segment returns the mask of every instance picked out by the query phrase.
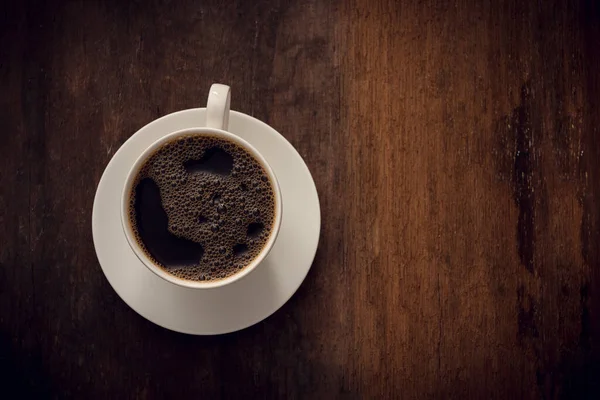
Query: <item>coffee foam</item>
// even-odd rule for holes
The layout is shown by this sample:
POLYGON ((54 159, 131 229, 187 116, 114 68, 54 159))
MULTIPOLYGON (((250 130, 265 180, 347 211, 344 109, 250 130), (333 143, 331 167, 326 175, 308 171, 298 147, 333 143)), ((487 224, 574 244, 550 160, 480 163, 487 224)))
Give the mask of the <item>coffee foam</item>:
POLYGON ((129 219, 137 241, 148 257, 163 269, 179 278, 195 281, 212 281, 228 277, 241 270, 259 255, 271 233, 275 216, 275 199, 273 186, 264 168, 252 155, 236 143, 219 137, 191 135, 177 138, 165 144, 152 154, 142 166, 134 181, 129 203, 129 219), (176 263, 160 262, 155 250, 146 245, 144 234, 137 229, 141 211, 135 190, 142 181, 150 179, 158 186, 160 193, 160 202, 168 220, 168 235, 200 244, 204 253, 196 263, 181 265, 176 263))

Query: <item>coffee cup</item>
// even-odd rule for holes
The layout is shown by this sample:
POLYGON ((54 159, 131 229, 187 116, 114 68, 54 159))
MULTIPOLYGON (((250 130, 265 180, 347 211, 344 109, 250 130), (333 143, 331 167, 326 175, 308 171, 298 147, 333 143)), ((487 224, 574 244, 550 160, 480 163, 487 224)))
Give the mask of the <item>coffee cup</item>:
POLYGON ((159 139, 146 148, 133 164, 127 175, 121 195, 121 216, 122 226, 129 245, 137 257, 148 269, 159 277, 173 284, 183 287, 194 289, 209 289, 223 287, 239 280, 253 271, 265 258, 272 248, 278 235, 282 217, 282 204, 281 193, 277 179, 272 169, 260 152, 244 139, 232 133, 227 131, 230 111, 230 89, 227 85, 213 84, 210 89, 207 102, 206 113, 206 125, 175 131, 170 133, 159 139), (272 211, 269 230, 261 236, 264 242, 254 255, 244 266, 232 273, 217 279, 204 280, 190 279, 171 273, 148 253, 147 246, 140 242, 140 235, 136 233, 138 228, 132 217, 132 199, 141 169, 154 154, 166 145, 183 138, 202 138, 200 137, 226 141, 235 145, 247 152, 258 164, 264 173, 272 191, 272 211))

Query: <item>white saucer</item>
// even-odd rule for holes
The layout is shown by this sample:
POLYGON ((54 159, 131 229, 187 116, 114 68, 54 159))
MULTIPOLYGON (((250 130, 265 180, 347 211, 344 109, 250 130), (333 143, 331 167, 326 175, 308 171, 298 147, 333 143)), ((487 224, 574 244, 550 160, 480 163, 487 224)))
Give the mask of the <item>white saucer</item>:
POLYGON ((94 201, 92 221, 93 239, 98 259, 105 275, 117 294, 134 310, 147 319, 165 328, 184 333, 202 335, 227 333, 246 328, 268 317, 288 301, 306 277, 315 256, 320 232, 320 208, 316 188, 310 172, 299 154, 287 140, 271 127, 256 119, 242 113, 230 111, 229 130, 251 143, 266 159, 277 176, 282 192, 283 216, 279 235, 268 257, 251 273, 242 279, 222 288, 199 290, 182 288, 163 280, 144 266, 130 248, 124 235, 120 219, 120 196, 127 173, 135 160, 147 146, 168 133, 185 128, 205 126, 205 108, 186 110, 167 115, 145 126, 124 143, 108 164, 99 183, 94 201))

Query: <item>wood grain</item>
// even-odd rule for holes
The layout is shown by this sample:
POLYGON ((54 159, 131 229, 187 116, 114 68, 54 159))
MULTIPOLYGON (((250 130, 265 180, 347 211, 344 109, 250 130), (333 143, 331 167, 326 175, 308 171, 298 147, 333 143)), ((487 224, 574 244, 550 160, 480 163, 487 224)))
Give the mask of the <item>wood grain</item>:
POLYGON ((597 398, 600 394, 600 251, 600 5, 593 1, 539 2, 465 0, 420 2, 301 1, 11 2, 0 7, 0 377, 9 394, 40 398, 351 398, 597 398), (297 148, 312 172, 320 195, 323 225, 320 246, 310 274, 296 295, 272 317, 244 331, 217 337, 193 337, 167 331, 143 319, 123 303, 104 278, 93 250, 90 221, 93 197, 103 169, 122 143, 141 126, 169 112, 202 105, 211 82, 229 83, 233 89, 232 107, 271 124, 297 148))

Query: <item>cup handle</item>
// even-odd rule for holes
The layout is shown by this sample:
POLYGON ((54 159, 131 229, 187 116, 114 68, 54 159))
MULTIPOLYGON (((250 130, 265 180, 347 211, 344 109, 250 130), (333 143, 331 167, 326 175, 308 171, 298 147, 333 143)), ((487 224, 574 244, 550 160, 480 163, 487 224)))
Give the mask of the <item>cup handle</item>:
POLYGON ((206 126, 210 128, 214 128, 227 131, 228 127, 230 108, 230 87, 226 85, 214 83, 210 88, 207 103, 206 122, 206 126))

